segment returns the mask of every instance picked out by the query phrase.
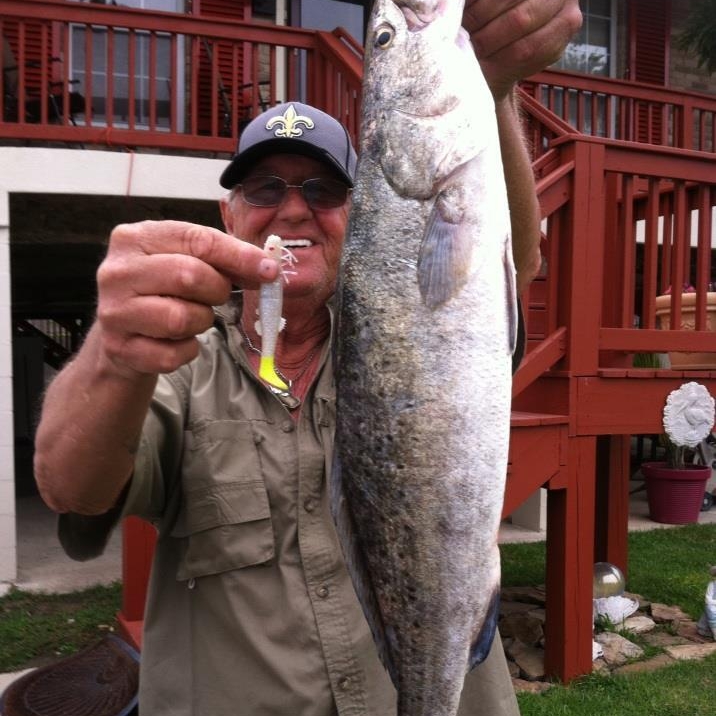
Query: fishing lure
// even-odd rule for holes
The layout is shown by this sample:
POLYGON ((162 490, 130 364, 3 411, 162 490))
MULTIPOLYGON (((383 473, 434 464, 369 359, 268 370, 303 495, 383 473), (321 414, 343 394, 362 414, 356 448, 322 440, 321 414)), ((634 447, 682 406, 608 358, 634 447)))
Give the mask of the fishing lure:
POLYGON ((282 246, 281 238, 272 234, 266 240, 264 248, 271 258, 279 264, 279 273, 273 282, 261 284, 259 296, 257 331, 261 337, 261 352, 259 370, 259 377, 271 385, 283 391, 288 391, 290 387, 284 379, 277 373, 275 363, 275 352, 278 333, 285 327, 285 321, 281 315, 282 310, 283 284, 287 279, 287 266, 292 266, 295 262, 295 258, 291 252, 282 246))

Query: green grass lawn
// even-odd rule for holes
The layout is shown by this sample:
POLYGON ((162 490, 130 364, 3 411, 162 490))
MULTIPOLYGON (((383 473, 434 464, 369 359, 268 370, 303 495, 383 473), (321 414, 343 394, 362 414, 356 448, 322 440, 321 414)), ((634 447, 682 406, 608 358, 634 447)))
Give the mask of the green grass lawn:
POLYGON ((116 617, 121 601, 121 585, 118 583, 108 587, 97 587, 69 594, 35 594, 14 590, 0 600, 0 672, 41 665, 57 658, 69 655, 97 641, 111 629, 116 629, 116 617))
MULTIPOLYGON (((568 686, 555 686, 542 695, 518 694, 522 716, 716 716, 716 654, 702 661, 687 661, 664 667, 656 672, 623 676, 591 675, 575 681, 568 686)), ((680 607, 697 620, 703 610, 705 590, 709 580, 709 567, 716 562, 716 525, 689 525, 683 527, 631 533, 629 537, 629 572, 627 576, 627 589, 652 601, 680 607)), ((504 586, 517 586, 545 584, 545 543, 531 544, 510 544, 502 546, 503 582, 504 586)))

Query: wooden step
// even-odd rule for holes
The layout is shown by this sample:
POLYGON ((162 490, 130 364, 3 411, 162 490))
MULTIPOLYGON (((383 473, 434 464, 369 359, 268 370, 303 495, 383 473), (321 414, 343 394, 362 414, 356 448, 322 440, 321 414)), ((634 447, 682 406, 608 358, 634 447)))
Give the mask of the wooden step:
POLYGON ((551 480, 558 476, 566 462, 566 452, 568 416, 517 411, 513 411, 511 418, 510 443, 503 515, 507 516, 518 507, 540 487, 547 486, 551 480))

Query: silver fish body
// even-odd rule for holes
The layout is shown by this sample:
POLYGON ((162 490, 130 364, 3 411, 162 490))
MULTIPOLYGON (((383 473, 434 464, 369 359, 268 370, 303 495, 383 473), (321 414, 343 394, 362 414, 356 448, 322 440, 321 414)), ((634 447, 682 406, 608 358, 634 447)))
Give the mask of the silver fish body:
POLYGON ((333 512, 348 567, 381 656, 398 691, 398 716, 454 716, 466 672, 487 655, 494 635, 500 573, 497 534, 503 501, 509 434, 511 363, 517 320, 509 218, 493 102, 461 24, 462 3, 452 0, 416 6, 376 0, 366 40, 361 148, 348 231, 339 275, 336 341, 337 421, 335 466, 331 487, 333 512))

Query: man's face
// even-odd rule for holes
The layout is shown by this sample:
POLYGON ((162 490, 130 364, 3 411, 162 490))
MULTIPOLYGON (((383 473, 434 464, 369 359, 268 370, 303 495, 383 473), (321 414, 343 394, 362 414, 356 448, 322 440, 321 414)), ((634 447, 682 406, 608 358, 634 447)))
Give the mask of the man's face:
MULTIPOLYGON (((292 269, 296 273, 288 276, 288 282, 284 287, 284 298, 288 299, 310 295, 326 301, 334 291, 339 262, 347 223, 350 200, 338 208, 325 210, 313 209, 306 203, 300 189, 291 188, 277 207, 257 207, 246 203, 239 188, 233 201, 221 201, 222 215, 227 232, 241 239, 262 247, 270 234, 276 234, 286 242, 297 260, 292 269), (307 246, 299 245, 308 242, 307 246)), ((300 155, 278 154, 261 159, 247 176, 275 176, 284 179, 288 184, 299 185, 307 179, 317 178, 336 179, 337 175, 329 166, 317 160, 300 155)))

